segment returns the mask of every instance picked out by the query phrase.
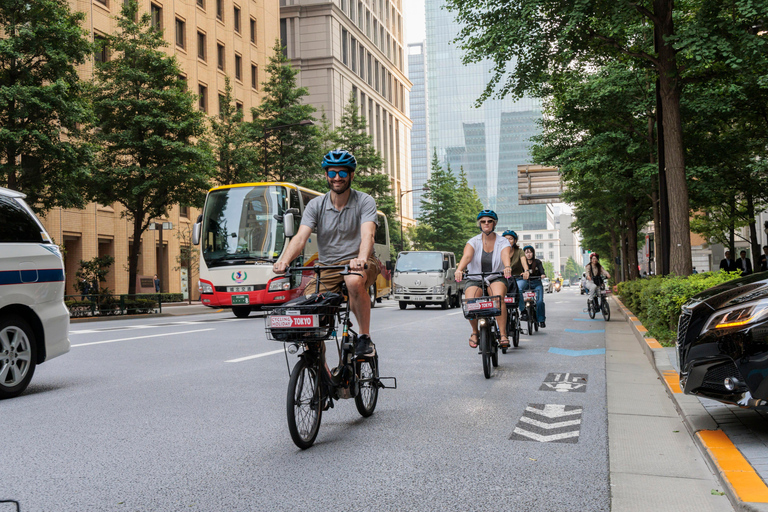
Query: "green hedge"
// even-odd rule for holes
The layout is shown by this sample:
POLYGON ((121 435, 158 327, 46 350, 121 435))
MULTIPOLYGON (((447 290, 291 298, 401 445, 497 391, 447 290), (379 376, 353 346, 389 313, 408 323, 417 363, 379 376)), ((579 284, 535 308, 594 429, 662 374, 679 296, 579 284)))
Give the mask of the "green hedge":
POLYGON ((696 274, 686 277, 674 276, 654 277, 618 283, 618 292, 624 305, 633 312, 648 330, 648 335, 655 338, 664 345, 671 346, 675 343, 677 326, 681 308, 691 297, 703 291, 728 281, 741 277, 741 271, 731 272, 718 271, 696 274))
POLYGON ((184 299, 181 293, 150 293, 146 294, 138 294, 134 296, 141 299, 157 300, 159 294, 162 303, 177 302, 182 302, 184 299))

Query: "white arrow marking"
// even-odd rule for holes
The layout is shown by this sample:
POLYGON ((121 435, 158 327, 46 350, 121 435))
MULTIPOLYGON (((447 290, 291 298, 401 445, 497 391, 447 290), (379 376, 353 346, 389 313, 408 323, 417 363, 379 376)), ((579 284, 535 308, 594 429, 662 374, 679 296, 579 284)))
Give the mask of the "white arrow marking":
POLYGON ((526 411, 550 418, 556 418, 560 417, 581 414, 583 410, 580 408, 568 411, 565 411, 565 405, 558 405, 546 404, 543 410, 534 408, 530 406, 526 407, 526 411))
POLYGON ((550 424, 546 423, 524 416, 520 417, 520 421, 542 428, 550 430, 552 429, 559 428, 581 424, 581 420, 572 420, 554 423, 550 424))
POLYGON ((551 389, 560 392, 566 392, 579 389, 586 386, 586 384, 561 383, 555 383, 545 382, 544 384, 551 389))
POLYGON ((564 439, 578 437, 579 435, 579 431, 575 431, 558 434, 549 435, 549 436, 537 434, 535 433, 526 431, 517 427, 516 427, 513 433, 541 442, 549 442, 564 439))

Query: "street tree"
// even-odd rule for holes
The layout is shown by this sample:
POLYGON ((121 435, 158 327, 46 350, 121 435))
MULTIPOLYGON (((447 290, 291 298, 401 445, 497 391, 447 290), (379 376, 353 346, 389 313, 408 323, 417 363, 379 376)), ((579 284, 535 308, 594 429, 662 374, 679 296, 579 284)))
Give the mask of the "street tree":
POLYGON ((252 139, 259 142, 260 160, 264 175, 268 181, 285 181, 301 183, 317 175, 321 157, 317 127, 303 122, 312 121, 316 108, 302 101, 309 93, 307 88, 297 86, 297 75, 299 71, 291 66, 278 39, 273 48, 273 54, 266 68, 268 79, 262 84, 264 96, 260 105, 252 109, 253 121, 248 124, 252 139))
POLYGON ((41 0, 32 2, 19 0, 2 0, 0 4, 0 129, 0 185, 25 193, 31 208, 44 211, 56 206, 81 208, 86 203, 82 188, 88 176, 88 168, 92 155, 89 146, 82 141, 81 129, 90 125, 92 119, 87 86, 78 76, 77 66, 85 64, 91 58, 94 48, 81 24, 85 19, 85 13, 72 13, 67 0, 41 0))
POLYGON ((132 242, 129 249, 129 293, 135 293, 137 268, 142 236, 154 218, 166 215, 170 206, 176 204, 201 204, 214 172, 215 162, 210 146, 201 140, 205 132, 205 114, 196 108, 197 96, 188 92, 186 83, 181 77, 177 60, 161 51, 166 45, 161 31, 152 27, 148 13, 138 18, 138 3, 134 0, 129 0, 117 19, 118 31, 107 39, 115 57, 97 67, 94 100, 99 127, 92 135, 93 143, 100 148, 97 167, 91 180, 93 196, 101 204, 120 203, 125 209, 123 214, 132 221, 132 242))
POLYGON ((243 120, 243 112, 235 103, 232 93, 232 87, 228 75, 225 79, 225 89, 220 102, 220 111, 218 116, 210 116, 212 139, 212 148, 217 157, 217 164, 215 180, 219 185, 229 185, 239 183, 261 181, 263 177, 262 168, 259 164, 257 146, 253 141, 243 120))
POLYGON ((689 198, 686 177, 680 100, 684 84, 708 79, 717 75, 738 73, 750 68, 755 62, 748 57, 760 52, 765 42, 759 35, 766 11, 765 0, 736 0, 727 3, 702 0, 658 0, 642 2, 616 2, 609 0, 587 0, 582 2, 533 0, 515 0, 511 2, 477 2, 473 0, 447 0, 447 8, 455 13, 462 28, 457 38, 466 52, 464 60, 468 63, 491 59, 495 68, 479 103, 492 96, 538 94, 540 87, 555 76, 596 58, 611 59, 633 67, 651 69, 658 80, 662 109, 663 140, 668 193, 670 226, 670 267, 672 272, 687 276, 692 270, 689 231, 689 198))

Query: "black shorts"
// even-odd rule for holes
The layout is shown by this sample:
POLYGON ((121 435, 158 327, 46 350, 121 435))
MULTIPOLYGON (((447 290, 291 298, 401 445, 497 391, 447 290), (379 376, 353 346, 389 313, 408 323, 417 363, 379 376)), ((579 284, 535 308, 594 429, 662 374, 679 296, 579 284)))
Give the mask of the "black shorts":
MULTIPOLYGON (((477 287, 482 288, 483 284, 481 280, 466 280, 465 290, 470 287, 474 286, 477 287)), ((498 282, 502 282, 508 287, 507 279, 502 276, 494 278, 489 280, 490 284, 498 282)))

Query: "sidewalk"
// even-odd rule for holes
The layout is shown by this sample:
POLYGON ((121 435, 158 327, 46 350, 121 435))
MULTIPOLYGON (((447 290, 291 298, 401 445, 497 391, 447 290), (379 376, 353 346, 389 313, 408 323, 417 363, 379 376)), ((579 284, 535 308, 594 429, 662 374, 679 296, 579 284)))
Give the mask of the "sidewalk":
POLYGON ((646 330, 614 295, 613 321, 606 323, 606 365, 608 390, 609 430, 614 510, 730 510, 768 512, 768 487, 753 466, 755 460, 766 466, 759 468, 768 473, 768 436, 754 435, 749 428, 749 422, 759 421, 764 415, 755 411, 744 410, 693 396, 684 395, 680 389, 677 369, 673 367, 674 349, 665 349, 654 339, 644 337, 646 330), (632 442, 628 441, 625 429, 635 433, 632 442), (624 414, 631 414, 631 423, 626 427, 624 414), (620 450, 631 450, 631 457, 620 450), (634 473, 630 479, 624 473, 634 473))
MULTIPOLYGON (((121 320, 143 318, 154 318, 214 313, 227 311, 227 309, 215 308, 202 305, 200 301, 193 301, 191 305, 186 302, 166 303, 162 303, 162 313, 155 314, 100 316, 70 318, 70 323, 76 323, 98 321, 121 320)), ((255 316, 261 313, 253 311, 250 316, 255 316)))

